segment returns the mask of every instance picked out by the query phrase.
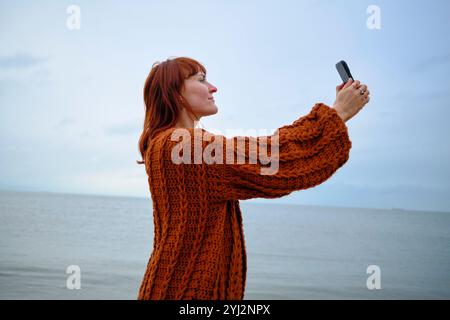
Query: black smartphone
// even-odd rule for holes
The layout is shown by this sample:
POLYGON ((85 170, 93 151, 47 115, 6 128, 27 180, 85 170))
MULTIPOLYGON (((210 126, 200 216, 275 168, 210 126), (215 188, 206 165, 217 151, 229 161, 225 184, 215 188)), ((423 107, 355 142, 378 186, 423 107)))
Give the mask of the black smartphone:
POLYGON ((336 64, 336 68, 343 82, 346 83, 351 77, 354 81, 354 79, 346 62, 342 60, 336 64))

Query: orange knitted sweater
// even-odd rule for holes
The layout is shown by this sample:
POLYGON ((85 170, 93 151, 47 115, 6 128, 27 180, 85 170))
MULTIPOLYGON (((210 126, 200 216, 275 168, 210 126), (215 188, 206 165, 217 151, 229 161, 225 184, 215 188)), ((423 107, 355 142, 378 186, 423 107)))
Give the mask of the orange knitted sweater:
MULTIPOLYGON (((279 198, 298 190, 311 188, 327 180, 348 161, 351 145, 346 125, 334 109, 319 102, 312 109, 309 114, 277 130, 279 150, 279 168, 277 174, 263 176, 260 169, 267 165, 258 161, 251 163, 245 155, 246 162, 216 163, 174 163, 171 158, 173 148, 181 142, 173 140, 174 127, 158 133, 152 140, 146 155, 146 168, 153 205, 154 233, 153 248, 138 294, 138 299, 243 300, 246 282, 247 262, 241 211, 238 200, 254 198, 279 198)), ((231 151, 234 157, 241 154, 237 149, 237 137, 225 138, 223 152, 231 151)), ((199 134, 211 137, 211 141, 215 141, 219 135, 213 135, 203 129, 187 129, 191 134, 193 147, 199 134)), ((250 141, 262 138, 244 137, 247 151, 250 141)), ((208 147, 208 142, 201 141, 200 145, 203 150, 208 147)), ((272 136, 266 137, 268 148, 272 142, 272 136)))

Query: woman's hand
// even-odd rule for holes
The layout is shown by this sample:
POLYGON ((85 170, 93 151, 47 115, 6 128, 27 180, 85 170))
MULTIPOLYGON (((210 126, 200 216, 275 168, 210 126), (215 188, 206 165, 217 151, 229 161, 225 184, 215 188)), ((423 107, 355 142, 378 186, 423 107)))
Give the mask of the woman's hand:
POLYGON ((337 111, 339 115, 343 120, 345 122, 349 120, 361 110, 370 100, 369 91, 367 85, 361 84, 359 80, 354 81, 350 78, 348 82, 340 85, 336 87, 336 99, 332 107, 337 111))

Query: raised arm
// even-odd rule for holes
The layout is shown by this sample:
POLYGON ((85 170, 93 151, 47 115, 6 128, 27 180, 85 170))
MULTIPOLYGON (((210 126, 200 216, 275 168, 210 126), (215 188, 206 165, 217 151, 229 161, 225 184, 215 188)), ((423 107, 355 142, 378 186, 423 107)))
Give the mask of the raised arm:
POLYGON ((166 154, 175 166, 184 165, 183 169, 185 181, 202 179, 206 179, 209 196, 214 200, 220 201, 232 199, 269 198, 278 198, 289 194, 294 191, 311 188, 327 180, 342 166, 348 161, 351 145, 346 125, 335 109, 318 102, 309 113, 289 125, 283 126, 270 136, 252 137, 240 137, 226 138, 221 135, 214 135, 202 129, 183 129, 189 140, 183 139, 184 143, 179 143, 180 135, 172 135, 171 152, 166 154))

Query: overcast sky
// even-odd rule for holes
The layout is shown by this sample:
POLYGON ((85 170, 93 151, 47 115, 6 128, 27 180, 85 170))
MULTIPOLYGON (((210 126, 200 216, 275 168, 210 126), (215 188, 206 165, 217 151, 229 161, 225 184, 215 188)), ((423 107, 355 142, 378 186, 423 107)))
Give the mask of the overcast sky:
POLYGON ((0 189, 150 197, 145 168, 135 162, 140 156, 137 143, 141 132, 144 114, 142 90, 145 79, 153 63, 177 56, 190 56, 206 65, 209 81, 218 88, 215 98, 220 112, 201 121, 206 130, 224 132, 228 129, 274 130, 308 113, 317 101, 332 105, 335 95, 335 86, 341 82, 334 66, 341 59, 347 60, 355 78, 369 84, 372 100, 358 115, 347 123, 353 146, 347 163, 329 180, 317 187, 274 200, 257 199, 252 201, 338 206, 450 211, 450 89, 448 77, 450 73, 450 46, 448 42, 450 1, 366 1, 362 0, 270 1, 72 1, 1 1, 0 8, 0 189), (80 30, 67 28, 67 8, 73 4, 79 6, 81 14, 80 30), (369 5, 379 6, 381 15, 381 29, 368 29, 369 5))

